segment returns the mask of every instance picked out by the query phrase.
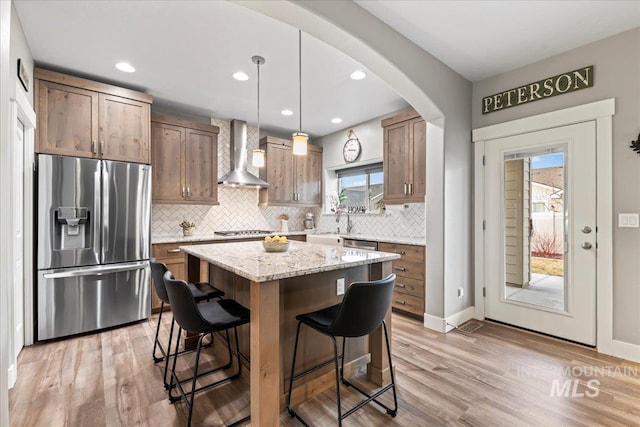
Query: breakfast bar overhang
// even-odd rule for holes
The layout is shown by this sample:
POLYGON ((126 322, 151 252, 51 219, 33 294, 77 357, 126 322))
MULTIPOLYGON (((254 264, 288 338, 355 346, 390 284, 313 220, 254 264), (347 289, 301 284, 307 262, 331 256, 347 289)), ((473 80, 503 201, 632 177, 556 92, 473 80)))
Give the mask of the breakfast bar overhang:
MULTIPOLYGON (((287 372, 290 365, 296 314, 339 303, 343 296, 336 296, 336 281, 344 278, 346 286, 356 281, 376 280, 388 276, 392 271, 391 261, 401 257, 397 254, 323 245, 294 241, 287 252, 279 253, 265 252, 261 242, 223 243, 180 247, 185 252, 188 282, 209 281, 224 290, 228 296, 249 307, 251 312, 250 332, 239 339, 244 352, 248 350, 250 361, 251 424, 263 426, 279 425, 279 419, 285 396, 283 372, 287 372)), ((368 344, 362 341, 349 348, 349 355, 344 358, 351 363, 366 362, 368 379, 379 385, 389 382, 389 371, 382 329, 378 328, 368 337, 368 344)), ((325 353, 321 342, 308 340, 307 363, 316 362, 325 353)), ((292 396, 299 394, 299 398, 306 398, 315 393, 303 384, 299 389, 294 389, 292 396)), ((386 320, 391 333, 390 308, 386 320)))

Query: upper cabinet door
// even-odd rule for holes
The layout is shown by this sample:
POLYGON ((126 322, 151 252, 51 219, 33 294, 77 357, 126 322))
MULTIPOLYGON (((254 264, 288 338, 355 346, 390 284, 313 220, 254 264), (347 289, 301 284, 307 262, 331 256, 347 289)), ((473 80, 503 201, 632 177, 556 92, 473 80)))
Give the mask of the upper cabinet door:
POLYGON ((293 157, 292 148, 286 145, 276 144, 268 144, 267 163, 267 182, 269 183, 268 192, 268 198, 269 204, 290 204, 294 200, 293 169, 293 157))
POLYGON ((305 205, 322 205, 322 151, 313 150, 309 144, 307 156, 294 157, 295 171, 295 182, 296 202, 305 205))
POLYGON ((150 164, 149 126, 150 120, 150 109, 149 104, 112 95, 100 94, 99 98, 100 106, 99 126, 100 156, 105 159, 143 163, 150 164))
POLYGON ((203 202, 207 204, 217 204, 217 134, 198 130, 186 129, 186 199, 195 202, 203 202))
POLYGON ((38 127, 37 132, 37 152, 82 157, 97 157, 98 123, 98 93, 91 91, 38 79, 37 90, 38 127))
POLYGON ((170 203, 183 201, 186 194, 184 159, 185 145, 186 137, 185 132, 185 128, 161 123, 152 122, 152 138, 153 142, 152 147, 152 171, 153 175, 152 184, 152 196, 153 202, 162 203, 170 203))
POLYGON ((410 181, 408 160, 411 152, 410 129, 409 122, 402 122, 384 128, 384 161, 383 165, 384 175, 384 200, 386 203, 396 201, 404 201, 408 194, 410 181))
POLYGON ((418 202, 423 202, 426 192, 426 122, 421 118, 410 121, 412 141, 411 169, 412 183, 410 190, 410 198, 418 202))

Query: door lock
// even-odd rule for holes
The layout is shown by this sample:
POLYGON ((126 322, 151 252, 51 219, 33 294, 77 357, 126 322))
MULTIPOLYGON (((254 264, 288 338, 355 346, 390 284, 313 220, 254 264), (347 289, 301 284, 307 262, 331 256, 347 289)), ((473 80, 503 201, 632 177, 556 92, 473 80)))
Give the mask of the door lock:
POLYGON ((585 234, 587 234, 591 233, 592 229, 592 228, 588 226, 584 226, 581 231, 585 234))
POLYGON ((588 250, 592 249, 592 244, 588 242, 585 242, 581 244, 581 247, 586 250, 588 250))

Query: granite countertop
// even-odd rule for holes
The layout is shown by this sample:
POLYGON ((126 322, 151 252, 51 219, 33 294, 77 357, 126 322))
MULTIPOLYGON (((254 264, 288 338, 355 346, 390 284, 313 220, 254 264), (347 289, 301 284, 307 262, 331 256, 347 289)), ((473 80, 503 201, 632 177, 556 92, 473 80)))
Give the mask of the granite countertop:
POLYGON ((261 242, 235 242, 199 245, 181 246, 181 250, 254 282, 262 282, 299 276, 398 259, 400 255, 396 254, 339 247, 295 241, 290 241, 289 252, 265 252, 261 242))
POLYGON ((275 235, 277 234, 282 236, 305 235, 309 233, 306 231, 301 231, 279 232, 276 231, 262 234, 240 235, 228 236, 213 234, 215 235, 203 235, 185 236, 181 235, 157 236, 152 236, 152 244, 175 243, 185 243, 205 241, 228 241, 245 239, 250 238, 262 238, 269 235, 275 235))

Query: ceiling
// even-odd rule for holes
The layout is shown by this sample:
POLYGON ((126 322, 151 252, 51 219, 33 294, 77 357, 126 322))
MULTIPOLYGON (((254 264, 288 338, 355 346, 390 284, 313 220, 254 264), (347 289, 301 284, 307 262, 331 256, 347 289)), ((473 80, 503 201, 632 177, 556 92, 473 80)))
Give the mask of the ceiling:
POLYGON ((357 4, 365 9, 469 80, 473 82, 497 75, 581 46, 640 26, 640 0, 619 1, 615 0, 521 1, 485 1, 471 0, 443 1, 431 0, 427 1, 401 0, 384 1, 354 0, 357 4))
MULTIPOLYGON (((156 106, 192 114, 226 119, 237 118, 256 124, 256 69, 250 58, 259 54, 267 59, 261 70, 261 126, 277 132, 288 133, 298 130, 298 58, 297 29, 234 3, 219 1, 37 1, 17 0, 15 4, 36 63, 144 91, 152 95, 156 106), (138 69, 130 75, 116 70, 114 64, 126 60, 138 69), (230 75, 242 70, 251 78, 245 82, 235 81, 230 75), (280 115, 283 108, 293 110, 293 116, 280 115)), ((361 6, 470 80, 475 81, 507 71, 640 25, 640 1, 355 1, 361 6)), ((302 129, 312 136, 322 136, 407 107, 407 103, 382 81, 353 59, 307 34, 302 34, 302 129), (365 80, 355 81, 348 77, 357 68, 369 74, 365 80), (330 122, 335 116, 344 119, 339 125, 330 122)))

